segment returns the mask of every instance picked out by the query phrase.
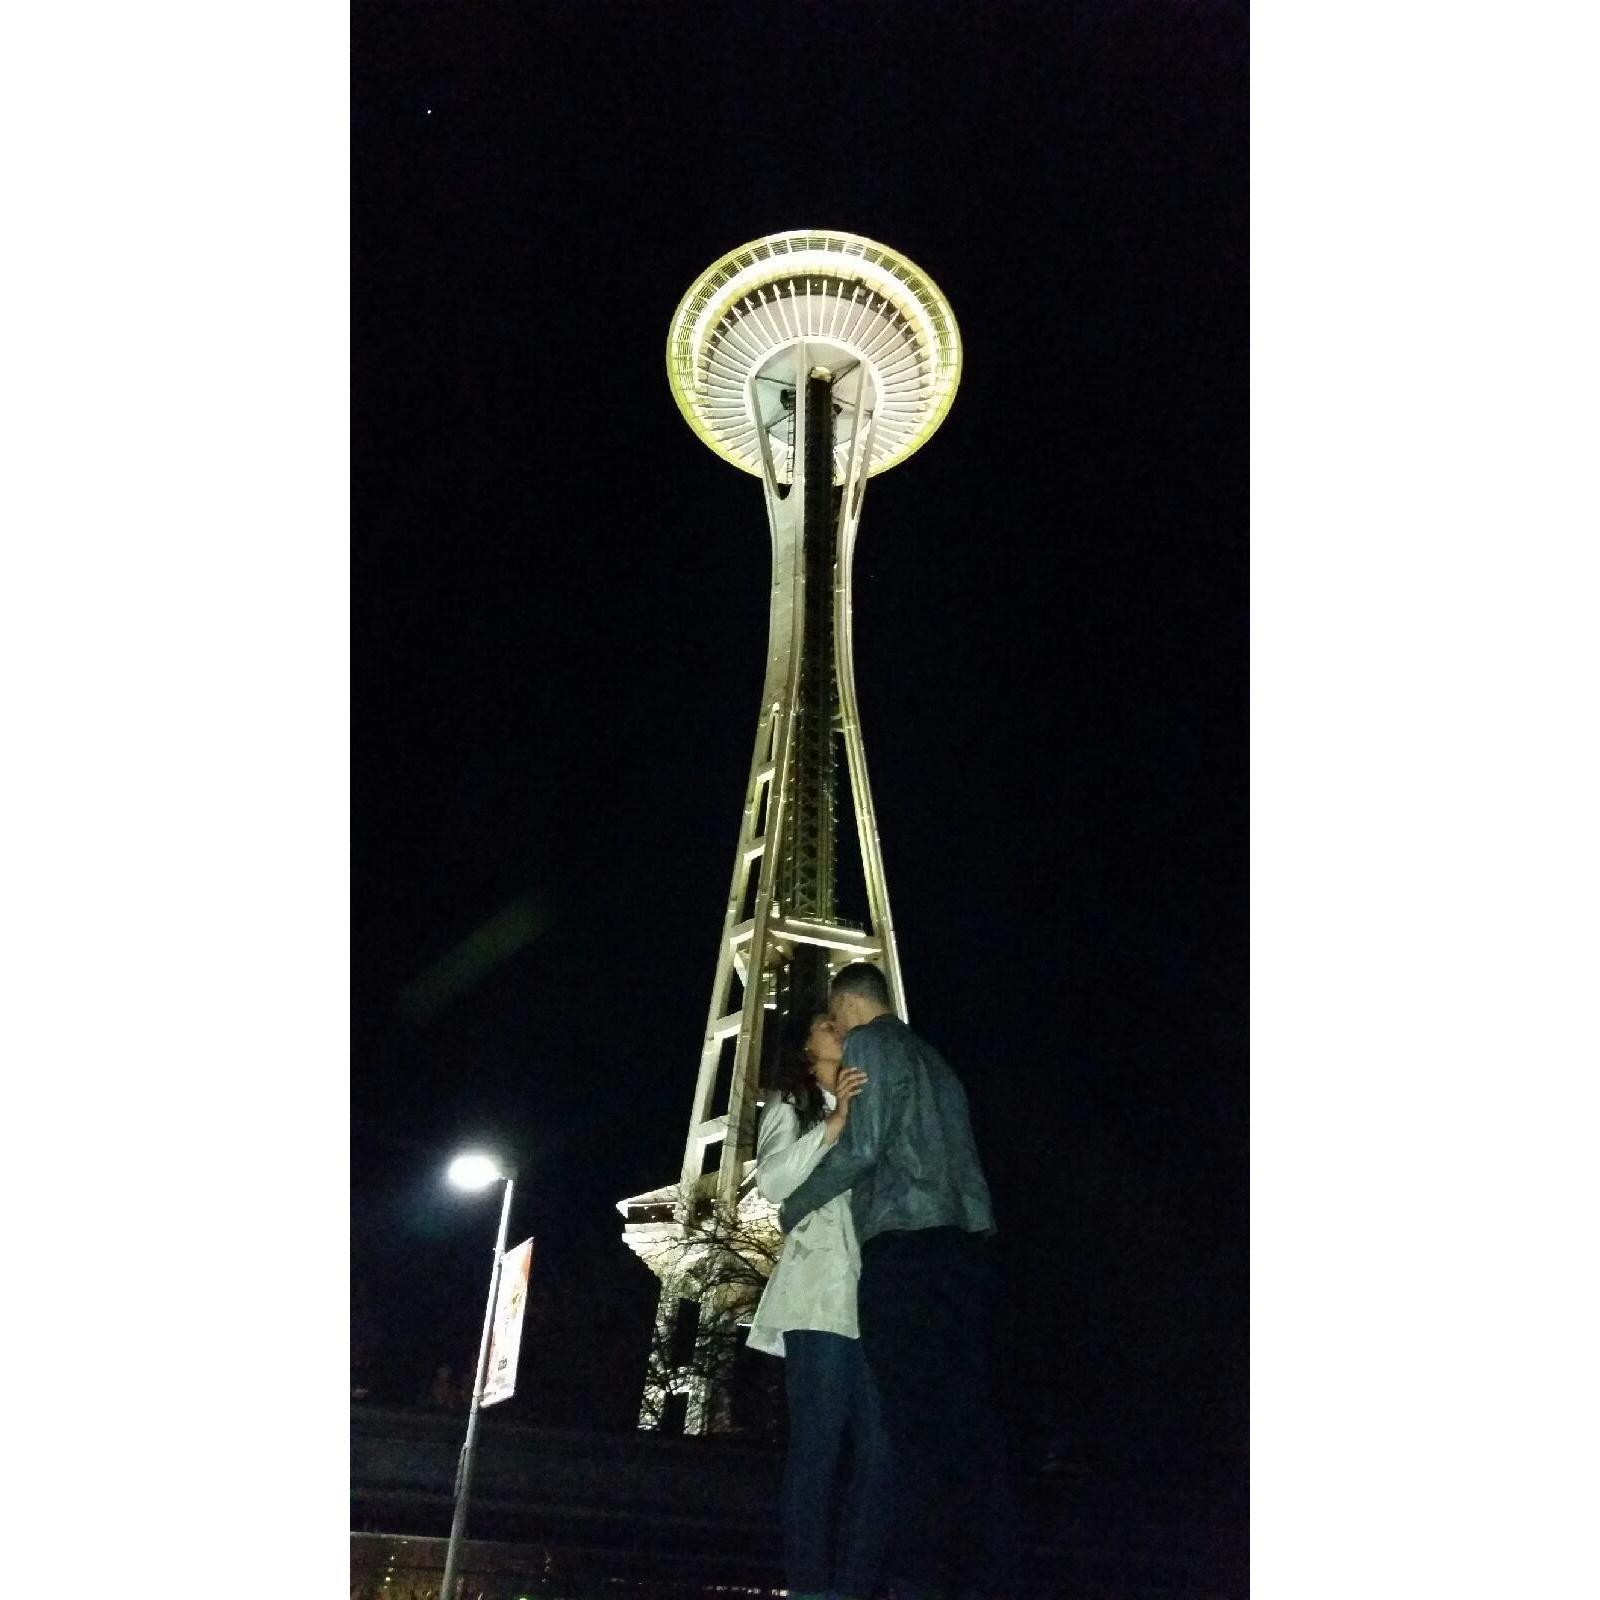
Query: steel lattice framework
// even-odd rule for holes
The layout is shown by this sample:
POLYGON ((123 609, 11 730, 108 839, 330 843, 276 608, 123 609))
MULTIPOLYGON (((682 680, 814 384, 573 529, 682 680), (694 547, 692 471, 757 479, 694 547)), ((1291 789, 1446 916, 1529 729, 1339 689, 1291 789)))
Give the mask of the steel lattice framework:
POLYGON ((825 1008, 829 977, 844 962, 871 958, 883 967, 901 1016, 905 1003, 855 693, 850 578, 866 479, 900 462, 926 442, 952 404, 962 353, 954 316, 928 276, 878 243, 841 232, 795 232, 759 239, 718 261, 686 294, 671 322, 666 359, 674 397, 695 432, 719 455, 763 481, 773 558, 767 667, 681 1173, 676 1184, 620 1202, 626 1243, 661 1277, 661 1297, 640 1425, 658 1425, 676 1394, 687 1432, 714 1430, 728 1423, 728 1341, 672 1349, 686 1309, 695 1308, 700 1331, 730 1328, 752 1311, 760 1279, 723 1269, 738 1240, 776 1244, 772 1214, 753 1189, 754 1133, 762 1086, 784 1022, 825 1008), (867 908, 864 924, 837 915, 841 745, 867 908))

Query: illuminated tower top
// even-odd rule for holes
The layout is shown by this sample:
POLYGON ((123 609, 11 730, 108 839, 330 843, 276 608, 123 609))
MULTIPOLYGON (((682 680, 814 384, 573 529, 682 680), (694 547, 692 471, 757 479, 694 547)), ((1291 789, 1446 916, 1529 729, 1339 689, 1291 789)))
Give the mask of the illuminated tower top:
POLYGON ((804 340, 808 368, 823 368, 833 382, 837 419, 834 440, 834 481, 843 481, 865 377, 870 379, 866 411, 874 414, 867 474, 882 473, 916 451, 936 430, 952 403, 962 366, 959 333, 948 302, 927 275, 905 258, 858 234, 819 232, 775 233, 727 254, 693 285, 676 310, 668 334, 667 363, 674 399, 693 429, 713 451, 748 473, 762 476, 764 448, 779 482, 792 481, 796 396, 804 376, 795 370, 797 341, 804 340))

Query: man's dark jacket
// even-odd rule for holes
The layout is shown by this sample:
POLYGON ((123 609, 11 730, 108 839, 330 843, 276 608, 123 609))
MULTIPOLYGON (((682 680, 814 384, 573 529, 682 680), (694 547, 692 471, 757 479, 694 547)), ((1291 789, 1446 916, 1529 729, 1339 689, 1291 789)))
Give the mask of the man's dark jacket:
POLYGON ((985 1235, 995 1232, 992 1205, 971 1132, 966 1095, 958 1078, 939 1053, 896 1017, 886 1013, 852 1030, 845 1041, 843 1064, 862 1069, 870 1080, 853 1101, 839 1141, 781 1207, 780 1223, 786 1232, 813 1210, 847 1190, 851 1191, 853 1220, 860 1244, 883 1232, 948 1227, 985 1235))

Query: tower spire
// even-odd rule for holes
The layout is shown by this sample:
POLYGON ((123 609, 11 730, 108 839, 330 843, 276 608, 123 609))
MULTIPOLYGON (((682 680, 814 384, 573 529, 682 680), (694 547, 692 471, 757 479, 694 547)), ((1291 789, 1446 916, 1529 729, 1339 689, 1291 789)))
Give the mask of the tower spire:
POLYGON ((951 310, 926 275, 882 246, 848 233, 790 233, 755 241, 717 262, 684 296, 669 332, 668 367, 675 398, 694 430, 717 454, 762 479, 772 545, 772 580, 766 673, 681 1170, 677 1183, 621 1202, 625 1240, 661 1279, 661 1296, 641 1407, 640 1424, 709 1432, 729 1426, 733 1330, 750 1316, 778 1242, 775 1220, 753 1185, 756 1115, 787 1022, 801 1022, 825 1006, 831 973, 850 960, 870 959, 882 966, 901 1017, 905 1003, 855 695, 851 621, 851 562, 867 477, 895 465, 926 441, 947 412, 960 376, 960 342, 951 310), (839 792, 841 744, 866 905, 856 922, 839 916, 839 792))

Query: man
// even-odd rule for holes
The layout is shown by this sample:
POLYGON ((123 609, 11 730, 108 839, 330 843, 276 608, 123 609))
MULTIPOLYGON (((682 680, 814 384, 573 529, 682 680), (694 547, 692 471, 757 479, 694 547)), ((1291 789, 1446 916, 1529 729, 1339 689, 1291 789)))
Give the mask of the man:
POLYGON ((866 962, 844 968, 833 981, 831 1013, 844 1042, 843 1063, 867 1074, 838 1142, 780 1208, 780 1224, 786 1232, 815 1209, 848 1189, 862 1258, 857 1309, 862 1347, 878 1386, 899 1477, 899 1513, 890 1566, 910 1597, 938 1594, 946 1555, 953 1553, 962 1595, 1010 1596, 1016 1588, 1018 1527, 1002 1436, 992 1402, 988 1366, 989 1313, 996 1277, 988 1238, 995 1230, 991 1200, 976 1151, 963 1087, 941 1055, 895 1016, 883 972, 866 962))

